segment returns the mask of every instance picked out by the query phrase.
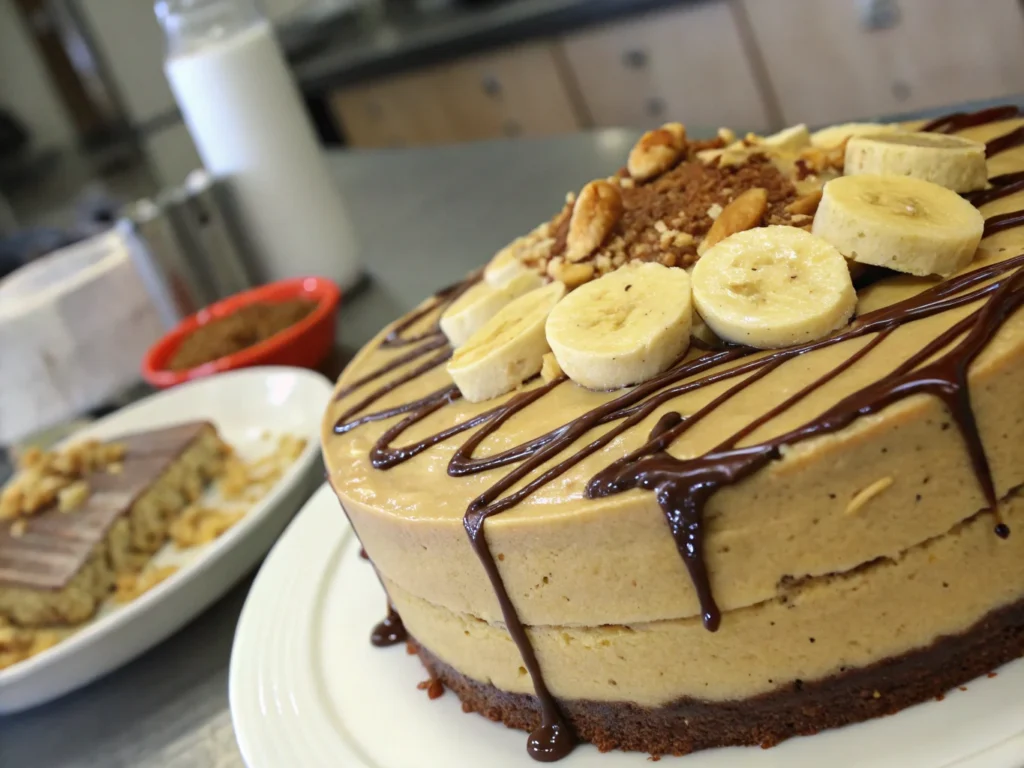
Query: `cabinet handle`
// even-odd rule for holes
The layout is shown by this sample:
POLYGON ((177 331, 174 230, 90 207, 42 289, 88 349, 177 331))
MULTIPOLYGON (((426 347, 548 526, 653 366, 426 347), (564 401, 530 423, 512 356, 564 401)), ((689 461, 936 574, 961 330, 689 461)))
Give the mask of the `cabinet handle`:
POLYGON ((911 88, 909 84, 901 80, 897 80, 892 83, 891 88, 892 95, 897 101, 902 102, 907 101, 911 96, 911 88))
POLYGON ((859 0, 859 12, 861 24, 865 30, 870 31, 889 29, 896 27, 901 19, 901 11, 896 0, 859 0))
POLYGON ((648 98, 646 105, 646 111, 649 116, 654 117, 661 117, 666 112, 666 105, 664 99, 657 96, 648 98))
POLYGON ((499 79, 492 75, 487 75, 482 78, 481 82, 481 86, 485 94, 490 97, 497 99, 501 97, 503 91, 503 87, 499 79))
POLYGON ((631 69, 645 69, 648 63, 648 55, 646 51, 642 49, 632 49, 626 51, 623 55, 622 60, 625 67, 631 69))

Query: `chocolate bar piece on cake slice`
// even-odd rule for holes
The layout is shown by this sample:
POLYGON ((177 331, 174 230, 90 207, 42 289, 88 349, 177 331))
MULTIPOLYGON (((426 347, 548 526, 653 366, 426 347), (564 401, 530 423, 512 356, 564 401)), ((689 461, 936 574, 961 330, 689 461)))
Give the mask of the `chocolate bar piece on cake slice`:
POLYGON ((117 574, 139 571, 165 542, 170 525, 221 470, 229 450, 210 422, 194 422, 118 437, 114 443, 119 460, 82 473, 83 490, 88 493, 73 509, 54 500, 39 512, 0 522, 0 618, 24 627, 79 623, 92 617, 113 588, 117 574))

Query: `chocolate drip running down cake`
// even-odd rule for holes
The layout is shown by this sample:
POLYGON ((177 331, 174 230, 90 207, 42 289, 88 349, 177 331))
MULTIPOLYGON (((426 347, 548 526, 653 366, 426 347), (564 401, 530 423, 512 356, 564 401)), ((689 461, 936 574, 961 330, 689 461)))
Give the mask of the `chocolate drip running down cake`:
POLYGON ((679 123, 644 134, 616 175, 589 183, 551 219, 498 253, 483 270, 436 295, 367 344, 342 376, 324 420, 323 443, 330 480, 389 597, 388 618, 374 633, 377 645, 409 640, 432 676, 458 695, 466 709, 530 732, 528 750, 538 760, 558 759, 581 740, 609 748, 675 755, 720 745, 771 745, 787 738, 897 712, 1024 655, 1024 447, 1024 119, 1010 106, 917 124, 837 126, 812 134, 800 125, 771 136, 690 141, 679 123))

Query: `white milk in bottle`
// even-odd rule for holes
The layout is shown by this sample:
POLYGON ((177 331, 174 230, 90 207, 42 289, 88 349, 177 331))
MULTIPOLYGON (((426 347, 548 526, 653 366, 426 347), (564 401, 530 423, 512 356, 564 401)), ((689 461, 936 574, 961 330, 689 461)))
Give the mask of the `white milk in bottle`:
POLYGON ((271 280, 300 275, 324 275, 337 281, 343 288, 351 286, 360 275, 353 236, 343 200, 332 179, 312 125, 269 22, 261 16, 252 0, 163 0, 155 5, 167 37, 169 50, 164 69, 192 137, 208 171, 227 181, 246 244, 254 250, 250 258, 262 279, 271 280))

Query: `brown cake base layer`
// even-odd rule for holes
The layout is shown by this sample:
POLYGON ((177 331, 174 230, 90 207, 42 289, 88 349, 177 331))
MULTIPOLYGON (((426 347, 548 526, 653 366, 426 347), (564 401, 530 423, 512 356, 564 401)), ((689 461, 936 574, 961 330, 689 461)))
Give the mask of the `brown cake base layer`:
MULTIPOLYGON (((907 707, 937 697, 1012 660, 1024 656, 1024 599, 989 615, 963 634, 940 638, 930 646, 862 668, 853 669, 822 680, 808 682, 798 681, 784 688, 740 701, 712 702, 686 698, 653 710, 627 702, 563 701, 559 702, 582 740, 595 744, 602 752, 615 749, 677 755, 714 747, 745 745, 769 747, 795 735, 805 735, 897 712, 907 707)), ((513 728, 530 731, 540 723, 539 706, 534 696, 510 693, 468 678, 410 639, 412 645, 433 678, 439 680, 462 700, 464 711, 473 711, 513 728)))

